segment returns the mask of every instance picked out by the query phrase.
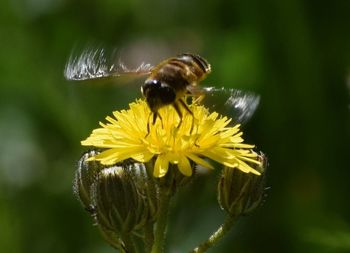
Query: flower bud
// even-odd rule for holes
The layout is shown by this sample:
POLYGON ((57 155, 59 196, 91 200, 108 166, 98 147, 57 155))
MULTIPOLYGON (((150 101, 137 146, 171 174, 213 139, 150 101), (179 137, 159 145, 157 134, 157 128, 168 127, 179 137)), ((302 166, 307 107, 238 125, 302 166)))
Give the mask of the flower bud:
POLYGON ((95 181, 97 177, 97 173, 104 168, 99 162, 93 161, 87 161, 87 159, 98 154, 100 152, 95 150, 91 150, 84 153, 78 162, 78 167, 76 171, 75 176, 73 183, 73 192, 74 194, 82 204, 84 208, 92 214, 94 209, 92 202, 91 195, 91 187, 95 181))
POLYGON ((126 161, 126 163, 124 162, 124 166, 127 164, 128 169, 132 177, 133 182, 134 182, 137 189, 138 189, 139 193, 143 195, 149 211, 149 215, 150 221, 155 221, 157 216, 158 208, 158 196, 157 189, 155 185, 154 177, 148 173, 145 164, 132 161, 126 161))
POLYGON ((260 154, 259 157, 261 163, 254 168, 262 174, 260 176, 250 173, 245 173, 235 168, 224 167, 221 178, 218 184, 218 201, 221 207, 232 216, 244 215, 252 211, 258 207, 262 200, 264 195, 265 185, 265 173, 267 165, 266 158, 263 154, 260 154))
POLYGON ((97 223, 103 231, 113 231, 118 235, 124 235, 143 226, 147 220, 149 215, 149 211, 144 198, 137 188, 130 170, 130 165, 126 164, 123 164, 105 168, 98 173, 98 177, 93 187, 93 203, 96 209, 96 219, 97 223))

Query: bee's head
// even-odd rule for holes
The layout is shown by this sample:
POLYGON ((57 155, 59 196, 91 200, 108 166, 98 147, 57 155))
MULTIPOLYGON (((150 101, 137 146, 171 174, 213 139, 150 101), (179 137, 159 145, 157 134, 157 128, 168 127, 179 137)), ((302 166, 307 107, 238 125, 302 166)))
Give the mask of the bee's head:
POLYGON ((152 80, 146 80, 142 87, 141 86, 141 91, 145 98, 148 105, 153 113, 155 113, 163 106, 171 104, 175 101, 176 96, 176 92, 173 87, 172 87, 166 83, 162 82, 158 80, 154 80, 150 79, 152 80))

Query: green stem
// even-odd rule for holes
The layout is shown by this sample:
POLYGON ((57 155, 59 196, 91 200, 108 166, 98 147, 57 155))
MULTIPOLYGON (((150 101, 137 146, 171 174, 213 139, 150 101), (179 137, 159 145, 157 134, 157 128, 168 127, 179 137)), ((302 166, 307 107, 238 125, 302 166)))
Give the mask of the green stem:
POLYGON ((154 243, 152 248, 151 253, 159 253, 163 252, 163 249, 166 236, 166 232, 168 216, 171 194, 165 189, 160 188, 160 192, 159 201, 160 201, 159 206, 159 210, 158 217, 156 225, 154 243))
POLYGON ((237 217, 233 216, 229 216, 229 214, 226 219, 222 225, 205 241, 200 244, 194 249, 189 253, 201 253, 206 251, 210 248, 214 246, 218 241, 222 239, 233 226, 236 219, 235 218, 237 217))

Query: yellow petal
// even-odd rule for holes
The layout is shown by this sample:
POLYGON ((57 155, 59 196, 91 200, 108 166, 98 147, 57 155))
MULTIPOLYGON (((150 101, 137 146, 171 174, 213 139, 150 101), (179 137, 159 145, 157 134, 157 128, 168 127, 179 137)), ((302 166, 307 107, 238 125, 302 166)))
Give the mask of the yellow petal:
POLYGON ((214 169, 214 167, 209 163, 203 159, 194 154, 187 154, 188 159, 189 158, 197 164, 209 169, 214 169))
POLYGON ((153 175, 156 177, 162 177, 166 174, 168 170, 169 162, 166 158, 166 156, 161 154, 162 155, 158 155, 156 162, 155 162, 153 175))
POLYGON ((144 163, 149 161, 154 155, 154 154, 150 152, 141 151, 138 153, 134 153, 136 154, 131 155, 131 158, 139 162, 144 163))
POLYGON ((192 169, 189 161, 186 157, 182 155, 183 156, 179 156, 179 160, 178 167, 181 173, 186 176, 191 176, 192 174, 192 169))

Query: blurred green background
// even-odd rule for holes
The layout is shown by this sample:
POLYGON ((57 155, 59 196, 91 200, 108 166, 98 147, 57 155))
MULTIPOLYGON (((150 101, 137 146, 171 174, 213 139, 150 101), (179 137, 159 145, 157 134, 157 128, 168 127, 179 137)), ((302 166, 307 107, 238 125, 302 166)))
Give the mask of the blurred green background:
MULTIPOLYGON (((79 143, 113 110, 127 107, 128 102, 140 95, 138 89, 121 86, 76 85, 63 80, 63 69, 72 49, 93 42, 119 48, 131 63, 143 58, 155 61, 183 52, 199 53, 212 64, 213 72, 204 84, 238 88, 253 91, 261 95, 261 104, 254 117, 244 129, 247 142, 256 144, 269 158, 268 185, 270 189, 264 205, 251 215, 240 220, 234 229, 212 252, 350 252, 349 143, 350 31, 350 1, 305 1, 297 0, 275 1, 201 1, 139 0, 123 1, 103 0, 97 1, 69 0, 6 0, 1 3, 0 16, 0 252, 75 252, 115 252, 102 239, 90 219, 73 196, 71 186, 77 160, 85 149, 79 143)), ((168 252, 187 252, 212 232, 221 221, 223 214, 218 208, 215 193, 217 174, 207 178, 201 178, 194 184, 183 190, 175 202, 169 229, 168 252)))

